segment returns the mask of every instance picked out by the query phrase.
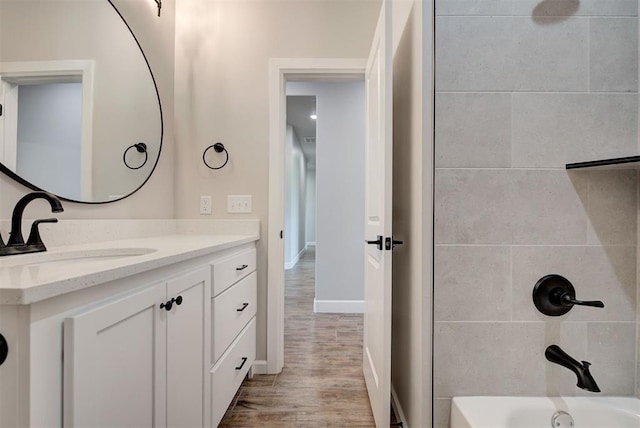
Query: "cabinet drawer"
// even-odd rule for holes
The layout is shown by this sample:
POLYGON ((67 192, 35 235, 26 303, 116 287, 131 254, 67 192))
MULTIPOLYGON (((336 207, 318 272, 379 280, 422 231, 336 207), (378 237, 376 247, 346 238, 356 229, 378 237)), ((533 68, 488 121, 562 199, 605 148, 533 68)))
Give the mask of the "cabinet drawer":
POLYGON ((256 269, 256 250, 255 248, 213 263, 212 267, 213 273, 213 291, 212 295, 216 296, 239 280, 247 276, 256 269))
POLYGON ((212 300, 212 313, 213 331, 212 350, 211 354, 213 362, 217 361, 235 338, 256 313, 257 303, 257 274, 254 272, 212 300))
POLYGON ((212 416, 211 421, 213 427, 216 427, 222 419, 235 394, 255 359, 255 352, 256 322, 254 317, 213 368, 211 372, 211 395, 212 403, 211 408, 212 416))

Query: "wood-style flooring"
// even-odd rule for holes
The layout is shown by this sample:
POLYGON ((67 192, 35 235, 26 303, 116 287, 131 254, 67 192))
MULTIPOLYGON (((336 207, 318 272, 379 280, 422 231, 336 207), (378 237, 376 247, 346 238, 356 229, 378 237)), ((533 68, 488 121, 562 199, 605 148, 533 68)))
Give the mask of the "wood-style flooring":
POLYGON ((293 269, 285 271, 286 286, 285 293, 285 362, 283 371, 277 375, 254 375, 252 380, 245 379, 237 395, 219 426, 228 427, 375 427, 362 372, 362 350, 363 316, 358 314, 314 314, 313 309, 315 278, 315 253, 311 247, 293 269))

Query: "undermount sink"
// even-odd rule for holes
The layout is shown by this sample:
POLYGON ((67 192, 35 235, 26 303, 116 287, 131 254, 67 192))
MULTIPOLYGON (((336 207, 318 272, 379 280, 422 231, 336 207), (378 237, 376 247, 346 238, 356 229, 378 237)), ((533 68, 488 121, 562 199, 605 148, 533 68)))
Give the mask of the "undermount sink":
POLYGON ((59 265, 66 265, 93 262, 115 260, 150 254, 158 250, 153 248, 132 248, 125 247, 121 248, 109 248, 78 250, 59 252, 42 252, 42 253, 8 256, 0 259, 0 268, 26 267, 48 265, 54 264, 59 265))

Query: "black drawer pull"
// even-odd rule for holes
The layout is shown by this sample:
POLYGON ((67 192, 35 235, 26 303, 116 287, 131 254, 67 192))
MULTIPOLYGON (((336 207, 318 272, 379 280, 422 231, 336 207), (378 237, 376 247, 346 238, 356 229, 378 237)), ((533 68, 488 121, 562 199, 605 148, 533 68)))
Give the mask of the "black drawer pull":
POLYGON ((235 368, 237 370, 241 370, 247 361, 249 359, 246 357, 242 357, 242 361, 241 365, 235 368))
POLYGON ((245 310, 249 305, 249 303, 243 303, 242 307, 236 310, 236 311, 241 312, 245 310))
POLYGON ((244 263, 241 267, 237 267, 236 270, 237 271, 241 271, 247 268, 249 266, 245 264, 244 263))

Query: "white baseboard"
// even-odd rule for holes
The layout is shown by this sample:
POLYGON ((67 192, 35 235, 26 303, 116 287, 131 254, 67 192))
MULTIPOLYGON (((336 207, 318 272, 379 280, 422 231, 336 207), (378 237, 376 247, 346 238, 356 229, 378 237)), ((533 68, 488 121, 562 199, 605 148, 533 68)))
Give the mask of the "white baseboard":
POLYGON ((288 262, 285 262, 285 270, 289 270, 293 268, 297 263, 305 252, 307 248, 303 248, 294 258, 294 259, 288 262))
POLYGON ((316 246, 316 242, 306 242, 306 246, 308 247, 311 246, 315 247, 316 246))
POLYGON ((320 300, 314 299, 314 313, 364 313, 364 301, 360 300, 320 300))
POLYGON ((267 365, 267 361, 265 360, 255 360, 252 367, 252 370, 254 374, 268 374, 267 365))
POLYGON ((407 423, 406 418, 403 411, 398 399, 395 389, 392 383, 391 388, 391 403, 392 407, 397 419, 402 423, 402 428, 409 428, 409 425, 407 423))

